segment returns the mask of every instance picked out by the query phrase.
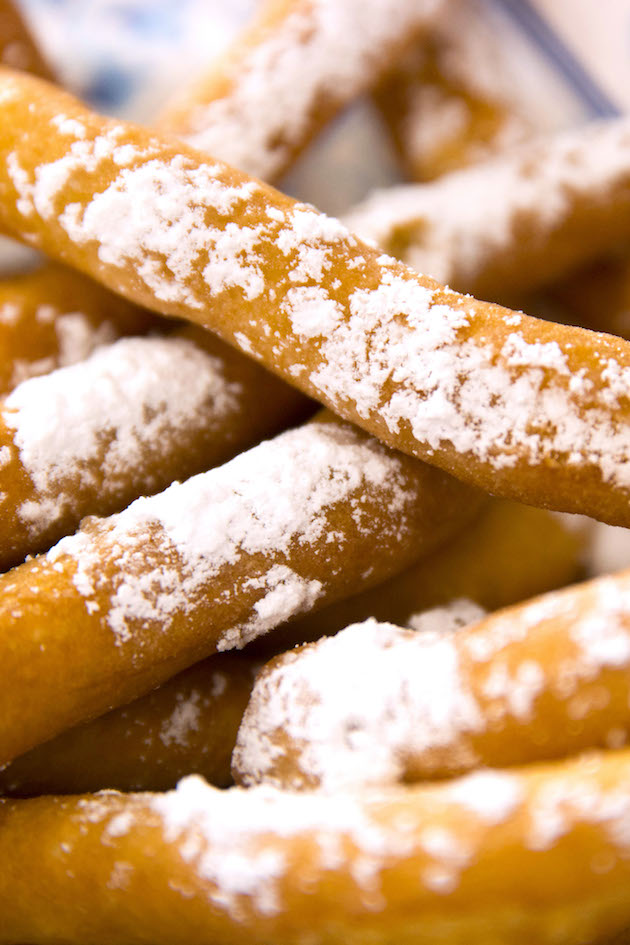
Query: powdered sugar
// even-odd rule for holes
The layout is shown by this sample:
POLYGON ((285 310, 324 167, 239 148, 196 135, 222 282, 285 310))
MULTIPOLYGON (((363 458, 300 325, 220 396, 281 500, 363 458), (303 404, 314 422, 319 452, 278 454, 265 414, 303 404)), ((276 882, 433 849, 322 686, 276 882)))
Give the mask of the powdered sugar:
POLYGON ((233 760, 245 784, 264 779, 277 784, 272 767, 288 737, 295 755, 293 787, 317 784, 330 791, 351 783, 378 784, 401 780, 410 757, 447 746, 452 754, 469 751, 460 735, 483 730, 485 723, 482 711, 459 668, 458 653, 450 637, 426 633, 420 635, 371 620, 345 629, 335 636, 289 655, 274 670, 259 677, 242 724, 233 760))
POLYGON ((294 4, 287 15, 278 19, 272 28, 235 63, 227 93, 222 87, 222 96, 205 104, 202 85, 199 104, 195 103, 195 90, 189 95, 190 103, 169 120, 170 127, 195 146, 257 176, 269 178, 277 174, 308 135, 316 111, 322 102, 341 103, 350 100, 374 81, 374 75, 386 64, 394 49, 405 42, 437 12, 441 0, 385 0, 369 5, 356 0, 340 4, 332 0, 315 0, 307 4, 294 4))
POLYGON ((213 247, 215 251, 205 266, 205 276, 218 292, 230 286, 241 285, 249 299, 261 293, 263 287, 259 266, 250 258, 262 228, 240 227, 228 222, 223 230, 205 224, 205 208, 209 207, 226 217, 235 204, 245 202, 259 186, 254 181, 232 186, 224 183, 215 175, 220 168, 204 164, 197 166, 181 154, 166 162, 154 159, 126 169, 101 193, 97 193, 86 208, 70 203, 58 219, 72 240, 81 244, 95 239, 100 243, 99 257, 103 262, 122 267, 133 259, 140 276, 162 301, 183 299, 192 306, 199 307, 202 303, 185 284, 202 256, 213 247), (167 269, 155 260, 156 255, 164 259, 167 269), (125 227, 117 225, 122 215, 125 219, 125 227))
POLYGON ((58 342, 57 351, 47 356, 35 360, 16 357, 12 362, 11 387, 16 387, 27 379, 49 373, 58 368, 77 363, 87 358, 96 348, 113 342, 118 334, 113 324, 105 320, 95 325, 88 317, 79 312, 60 314, 54 307, 46 305, 38 308, 36 315, 38 321, 53 323, 58 342))
POLYGON ((350 314, 333 324, 333 311, 327 308, 322 318, 320 299, 307 314, 302 298, 294 330, 308 322, 308 336, 317 334, 316 318, 329 333, 319 346, 320 362, 309 378, 316 391, 339 407, 351 399, 363 419, 377 410, 394 434, 407 422, 417 441, 434 450, 452 445, 459 454, 470 454, 500 470, 522 462, 542 466, 552 455, 571 465, 594 465, 604 481, 625 489, 630 488, 630 467, 626 460, 628 429, 611 414, 609 387, 604 378, 599 393, 583 373, 571 371, 566 354, 556 343, 531 342, 511 331, 501 347, 462 337, 462 330, 473 325, 472 317, 460 307, 434 303, 433 292, 394 269, 388 259, 382 259, 382 281, 376 289, 357 289, 350 297, 350 314), (387 402, 383 403, 384 384, 392 378, 397 386, 387 402))
POLYGON ((448 633, 479 620, 486 614, 485 610, 475 602, 467 598, 457 598, 446 605, 437 607, 410 615, 405 622, 409 628, 420 633, 448 633))
POLYGON ((295 614, 311 610, 324 588, 319 580, 307 580, 285 565, 274 565, 263 577, 249 580, 245 583, 246 588, 264 589, 265 593, 254 605, 252 617, 245 623, 230 629, 221 639, 218 649, 224 650, 242 646, 251 640, 284 622, 295 614))
MULTIPOLYGON (((121 643, 130 638, 136 623, 164 632, 172 615, 193 609, 200 595, 207 596, 221 569, 247 556, 263 556, 263 560, 240 583, 223 590, 226 599, 255 598, 243 608, 243 623, 226 631, 216 644, 220 649, 240 644, 315 601, 322 589, 319 583, 284 563, 293 545, 316 548, 328 540, 330 529, 328 514, 338 504, 351 507, 369 494, 388 504, 394 534, 404 527, 406 510, 412 507, 415 495, 402 476, 400 460, 374 441, 365 438, 346 425, 314 423, 274 438, 219 468, 172 486, 160 495, 137 500, 122 513, 59 543, 48 555, 49 561, 68 554, 76 559, 76 585, 88 604, 102 581, 103 554, 111 554, 117 565, 106 621, 121 643), (152 535, 152 545, 147 545, 147 535, 152 535)), ((345 537, 339 533, 335 536, 341 554, 345 537)))
POLYGON ((188 340, 171 338, 127 338, 97 350, 88 360, 19 385, 4 401, 3 416, 38 496, 19 512, 38 531, 75 506, 75 492, 86 486, 108 488, 113 494, 141 463, 147 447, 162 440, 164 449, 185 430, 221 422, 231 412, 238 409, 240 386, 225 381, 222 361, 205 353, 188 340))
MULTIPOLYGON (((133 164, 120 169, 115 165, 116 149, 129 143, 116 126, 106 133, 102 153, 109 157, 108 184, 88 202, 67 204, 59 219, 69 236, 81 245, 96 241, 101 262, 116 267, 130 267, 164 310, 181 313, 182 306, 203 321, 212 301, 217 301, 217 326, 244 344, 252 356, 279 369, 340 413, 385 423, 393 438, 410 430, 423 457, 440 450, 475 459, 498 470, 547 464, 595 468, 607 489, 627 490, 630 484, 623 392, 624 365, 606 357, 587 374, 571 357, 570 346, 537 340, 525 318, 517 331, 509 312, 504 321, 473 302, 437 289, 390 259, 361 246, 341 225, 301 205, 293 205, 269 191, 193 154, 175 154, 164 147, 158 154, 156 139, 139 149, 133 164), (227 313, 236 289, 240 304, 227 313), (274 305, 274 319, 269 318, 267 305, 274 305), (279 212, 261 212, 261 204, 279 212), (352 280, 340 279, 351 269, 352 280), (314 276, 324 280, 314 287, 314 276)), ((74 142, 63 167, 47 172, 41 164, 26 186, 14 167, 16 185, 44 215, 60 202, 37 197, 38 181, 66 181, 71 170, 102 168, 96 143, 81 139, 74 142)), ((597 157, 580 159, 581 149, 571 141, 554 154, 550 176, 561 192, 595 178, 597 157)), ((626 158, 625 131, 616 126, 590 135, 612 178, 619 179, 626 158)), ((564 491, 559 501, 549 495, 546 500, 557 507, 568 502, 564 491)), ((523 167, 509 167, 509 181, 523 167)), ((491 175, 492 194, 501 189, 491 175)))
POLYGON ((570 218, 575 202, 585 198, 601 201, 611 198, 627 178, 630 165, 630 124, 626 119, 572 131, 481 165, 447 175, 430 184, 405 186, 377 193, 346 217, 350 229, 390 250, 404 243, 404 259, 412 266, 446 284, 472 285, 482 269, 515 244, 524 218, 529 217, 541 252, 547 246, 547 236, 570 218))
POLYGON ((151 809, 161 816, 166 842, 177 842, 181 859, 194 864, 197 875, 210 883, 208 894, 216 907, 238 918, 244 909, 260 915, 274 915, 284 910, 283 880, 291 866, 291 838, 310 836, 312 840, 311 854, 317 869, 325 871, 346 868, 360 889, 373 893, 379 872, 391 856, 409 849, 410 826, 382 825, 366 803, 353 794, 340 794, 333 799, 323 794, 298 795, 262 787, 245 791, 235 788, 221 792, 209 787, 201 778, 189 777, 179 783, 177 790, 151 799, 151 809))
POLYGON ((506 772, 492 771, 477 771, 453 782, 446 788, 446 798, 462 806, 486 822, 498 824, 508 819, 524 800, 524 794, 518 777, 506 772))
POLYGON ((177 696, 177 703, 170 716, 163 721, 160 727, 159 737, 166 748, 174 743, 180 746, 187 746, 189 733, 198 731, 201 711, 201 695, 199 691, 193 690, 186 699, 181 692, 177 696))

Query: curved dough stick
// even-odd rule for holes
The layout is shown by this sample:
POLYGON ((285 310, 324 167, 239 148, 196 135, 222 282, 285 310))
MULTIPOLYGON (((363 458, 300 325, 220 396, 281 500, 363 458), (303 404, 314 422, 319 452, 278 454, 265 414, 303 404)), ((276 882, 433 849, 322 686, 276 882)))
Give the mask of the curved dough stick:
MULTIPOLYGON (((492 492, 548 507, 584 512, 616 524, 630 524, 630 471, 627 461, 630 409, 627 396, 630 346, 618 340, 533 319, 450 292, 354 239, 340 224, 227 167, 133 126, 105 121, 46 84, 5 72, 1 75, 0 213, 6 224, 25 239, 91 273, 126 296, 161 311, 202 322, 298 386, 395 447, 429 461, 492 492)), ((619 215, 625 193, 619 183, 619 215)))
POLYGON ((331 417, 285 433, 242 454, 228 463, 149 498, 139 499, 116 517, 86 519, 77 535, 62 540, 47 555, 29 560, 0 579, 0 659, 7 682, 0 690, 0 764, 76 724, 140 696, 161 682, 213 652, 241 646, 290 617, 380 581, 442 542, 474 514, 481 496, 441 472, 386 449, 367 435, 331 417), (26 703, 19 695, 29 691, 26 703))
POLYGON ((22 381, 83 360, 97 347, 124 335, 140 334, 160 324, 160 320, 149 312, 128 302, 74 271, 58 265, 47 264, 31 272, 0 279, 0 394, 4 395, 22 381))
POLYGON ((245 784, 264 780, 293 789, 321 785, 331 790, 348 783, 378 783, 450 776, 477 766, 506 766, 579 753, 588 748, 624 745, 630 730, 630 570, 535 599, 497 613, 451 633, 409 631, 374 621, 353 625, 337 635, 276 658, 259 674, 241 727, 234 757, 234 769, 245 784))
POLYGON ((403 620, 421 609, 443 605, 454 596, 471 598, 493 609, 565 583, 577 576, 585 537, 582 531, 569 530, 551 513, 497 500, 491 503, 461 533, 400 576, 350 599, 323 609, 318 615, 302 617, 251 643, 243 654, 216 656, 189 669, 140 700, 72 730, 18 758, 0 774, 0 791, 13 794, 72 793, 114 787, 123 790, 162 790, 173 786, 178 778, 193 770, 217 785, 229 784, 230 756, 253 682, 251 661, 244 658, 251 650, 276 653, 306 639, 315 639, 374 613, 382 619, 403 620))
POLYGON ((468 599, 489 612, 566 585, 584 576, 584 559, 592 523, 501 500, 493 500, 485 505, 475 519, 446 543, 408 569, 371 589, 344 599, 316 613, 304 615, 285 627, 279 627, 270 638, 261 637, 247 648, 268 659, 282 650, 335 633, 351 624, 373 617, 378 620, 407 626, 410 616, 419 612, 444 606, 454 599, 468 599))
POLYGON ((158 791, 173 788, 179 779, 193 771, 219 787, 231 784, 231 758, 239 725, 251 692, 254 676, 260 664, 240 654, 217 654, 179 674, 146 696, 90 722, 76 727, 23 755, 0 771, 0 794, 19 796, 84 793, 108 788, 158 791))
POLYGON ((76 797, 9 801, 0 806, 0 900, 2 945, 20 942, 117 945, 180 945, 192 941, 201 945, 298 945, 307 939, 317 945, 437 945, 446 941, 455 945, 575 945, 620 931, 630 923, 630 845, 629 754, 625 752, 504 772, 480 772, 443 785, 342 792, 293 794, 268 788, 215 790, 196 777, 183 780, 175 792, 163 795, 105 793, 76 797))
POLYGON ((347 224, 363 237, 376 241, 384 250, 453 287, 491 299, 503 298, 548 283, 577 265, 591 259, 628 237, 628 207, 630 203, 630 122, 623 118, 567 131, 427 184, 406 185, 376 193, 346 216, 347 224))
POLYGON ((72 533, 86 514, 112 514, 139 496, 160 491, 176 479, 185 478, 226 461, 258 440, 304 418, 311 406, 305 398, 205 331, 188 326, 167 337, 129 338, 101 347, 85 361, 24 382, 0 403, 0 569, 5 570, 23 560, 27 553, 41 552, 65 535, 72 533))
POLYGON ((469 599, 490 612, 573 582, 583 571, 582 561, 588 536, 588 528, 583 520, 569 523, 550 512, 495 499, 486 506, 475 520, 446 544, 416 565, 375 588, 326 608, 320 614, 299 618, 291 629, 308 639, 337 632, 349 624, 372 616, 385 621, 406 623, 411 614, 445 605, 453 599, 469 599))
POLYGON ((497 17, 491 4, 469 0, 452 0, 438 14, 422 38, 387 74, 372 94, 409 178, 418 181, 429 180, 481 160, 550 128, 553 121, 553 103, 541 104, 541 84, 532 68, 527 71, 527 83, 522 79, 529 62, 498 39, 505 27, 501 14, 497 17))
POLYGON ((211 71, 178 95, 159 120, 163 130, 176 134, 190 144, 266 180, 276 179, 324 124, 345 105, 369 87, 397 55, 423 30, 443 4, 443 0, 268 0, 261 4, 255 19, 211 71))
POLYGON ((0 61, 3 65, 13 68, 22 70, 47 79, 53 79, 52 70, 42 55, 25 23, 24 19, 15 3, 10 0, 0 0, 0 61))

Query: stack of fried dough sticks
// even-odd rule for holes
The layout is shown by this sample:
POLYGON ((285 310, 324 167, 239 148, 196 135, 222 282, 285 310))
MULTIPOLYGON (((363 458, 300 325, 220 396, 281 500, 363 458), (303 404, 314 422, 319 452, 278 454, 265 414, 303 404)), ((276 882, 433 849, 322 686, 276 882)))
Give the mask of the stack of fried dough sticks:
POLYGON ((233 49, 147 128, 103 118, 49 81, 0 66, 0 229, 50 257, 40 269, 0 284, 0 563, 0 792, 0 945, 531 945, 565 945, 612 940, 630 924, 630 571, 581 582, 591 519, 630 527, 630 341, 582 326, 621 329, 630 220, 630 124, 622 119, 493 154, 537 127, 531 115, 503 94, 501 61, 480 81, 452 68, 453 24, 472 14, 471 43, 484 31, 484 5, 432 0, 270 0, 233 49), (401 150, 414 121, 425 120, 422 183, 374 196, 340 223, 270 186, 332 114, 365 90, 386 110, 401 150), (429 80, 442 109, 470 107, 459 147, 427 148, 438 106, 401 110, 429 80), (464 293, 519 300, 536 289, 564 310, 566 324, 532 317, 464 293), (616 282, 590 273, 591 300, 609 299, 603 312, 575 287, 576 271, 606 254, 616 282))

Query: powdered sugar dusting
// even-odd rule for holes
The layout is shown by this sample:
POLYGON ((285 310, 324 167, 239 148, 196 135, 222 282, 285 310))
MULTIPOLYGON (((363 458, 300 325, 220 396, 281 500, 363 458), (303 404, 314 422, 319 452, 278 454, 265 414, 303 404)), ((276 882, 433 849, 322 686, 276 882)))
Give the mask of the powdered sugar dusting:
MULTIPOLYGON (((106 620, 120 642, 129 639, 135 622, 163 631, 172 615, 193 609, 199 596, 207 595, 222 567, 238 562, 244 556, 264 556, 264 562, 239 586, 222 592, 228 596, 262 591, 244 613, 245 621, 218 641, 219 649, 239 645, 300 609, 311 606, 322 590, 319 583, 287 566, 284 560, 294 544, 315 548, 330 535, 329 511, 339 503, 359 508, 367 492, 389 506, 394 535, 405 527, 406 511, 413 506, 415 491, 403 478, 401 460, 381 446, 344 424, 314 423, 275 438, 239 456, 224 466, 170 487, 160 495, 139 499, 123 512, 61 541, 47 556, 52 562, 62 555, 71 555, 76 561, 75 584, 88 603, 100 585, 103 555, 106 548, 118 565, 106 620), (148 534, 152 535, 154 551, 147 547, 148 534)), ((335 540, 343 550, 345 536, 337 531, 335 540)))
POLYGON ((602 827, 608 840, 625 856, 630 848, 630 800, 622 782, 609 786, 601 785, 597 776, 602 759, 595 756, 591 763, 587 758, 582 764, 581 777, 573 778, 560 774, 542 785, 531 808, 526 844, 531 850, 550 850, 580 822, 602 827))
POLYGON ((146 447, 162 440, 165 450, 181 429, 219 423, 238 406, 240 387, 225 380, 222 361, 205 353, 187 339, 157 338, 122 339, 93 353, 89 359, 20 385, 4 400, 3 417, 19 450, 20 460, 31 479, 38 496, 19 510, 20 516, 39 531, 74 507, 76 490, 87 486, 117 490, 142 460, 146 447), (98 485, 102 475, 106 486, 98 485))
MULTIPOLYGON (((198 155, 174 153, 151 138, 124 167, 117 149, 130 143, 116 125, 98 139, 75 139, 65 157, 36 169, 34 182, 11 160, 14 184, 33 212, 52 216, 78 245, 95 243, 102 264, 132 269, 165 310, 209 321, 245 346, 252 356, 299 380, 301 386, 343 415, 385 424, 393 439, 411 433, 419 455, 431 457, 438 449, 500 470, 547 465, 568 467, 578 478, 584 468, 596 470, 607 491, 630 489, 630 466, 627 462, 627 377, 630 367, 611 357, 592 358, 590 368, 582 367, 570 343, 540 342, 529 319, 516 326, 512 313, 492 313, 472 300, 439 289, 388 257, 362 246, 341 224, 273 193, 198 155), (88 201, 59 206, 70 173, 96 170, 111 182, 88 201), (213 300, 217 305, 217 318, 206 315, 213 300), (240 304, 227 313, 235 292, 240 304)), ((591 178, 590 155, 582 166, 581 147, 571 139, 551 161, 562 181, 561 194, 591 178)), ((615 181, 623 172, 626 132, 618 125, 590 135, 615 181)), ((560 488, 561 496, 546 498, 551 505, 568 505, 570 501, 560 488)), ((492 194, 501 189, 491 175, 492 194)))
POLYGON ((333 0, 313 0, 307 4, 294 4, 285 16, 239 59, 230 76, 231 84, 227 93, 222 87, 222 97, 204 104, 202 84, 199 103, 195 103, 195 90, 190 96, 190 105, 172 116, 168 125, 191 144, 257 176, 268 178, 277 175, 293 152, 307 138, 315 110, 324 102, 342 103, 350 100, 374 81, 374 77, 388 62, 393 50, 407 40, 434 15, 440 6, 440 0, 385 0, 369 5, 356 0, 341 4, 333 0))
POLYGON ((218 167, 206 164, 197 165, 183 155, 176 155, 168 161, 152 159, 130 168, 124 168, 116 179, 101 193, 97 193, 86 207, 69 204, 58 220, 72 240, 80 244, 95 240, 99 242, 99 257, 103 262, 122 267, 130 261, 135 262, 138 274, 162 301, 183 300, 197 309, 202 304, 191 289, 186 287, 186 280, 211 248, 215 250, 205 265, 205 276, 217 292, 235 285, 242 286, 248 299, 260 295, 264 285, 253 249, 265 227, 239 227, 228 221, 223 229, 206 225, 205 210, 209 208, 227 217, 235 204, 246 202, 259 186, 253 181, 231 186, 217 178, 218 167), (167 267, 156 261, 156 255, 164 259, 167 267), (125 220, 124 227, 117 225, 122 216, 125 220))
POLYGON ((263 577, 248 580, 244 586, 263 589, 266 593, 254 605, 252 617, 245 623, 231 629, 223 635, 217 647, 218 651, 241 647, 251 640, 284 622, 295 614, 310 611, 323 590, 323 584, 317 580, 307 580, 285 565, 274 565, 263 577))
POLYGON ((448 633, 479 620, 486 614, 484 608, 468 598, 456 598, 447 605, 434 608, 410 615, 406 621, 407 626, 414 631, 422 633, 426 632, 433 633, 443 632, 448 633))
MULTIPOLYGON (((630 466, 627 462, 627 429, 613 414, 612 402, 617 395, 602 374, 599 392, 583 372, 570 370, 566 353, 555 343, 528 342, 521 335, 511 331, 500 348, 461 336, 461 330, 472 325, 472 318, 462 309, 434 303, 432 291, 391 269, 389 261, 382 260, 383 276, 378 289, 356 290, 350 299, 350 316, 333 324, 328 309, 323 320, 331 332, 319 347, 321 361, 310 377, 314 388, 337 405, 352 400, 363 419, 378 410, 392 432, 397 433, 404 422, 409 424, 416 440, 435 450, 451 444, 459 454, 470 454, 498 469, 509 468, 520 462, 541 466, 553 456, 570 465, 592 465, 598 467, 602 480, 625 489, 630 488, 630 466), (396 383, 395 393, 383 404, 384 384, 392 377, 396 383)), ((298 332, 307 319, 303 299, 293 328, 298 332)), ((312 316, 308 334, 315 334, 312 316)))
POLYGON ((114 342, 119 333, 111 322, 105 320, 96 325, 86 316, 79 312, 60 314, 51 306, 39 306, 35 316, 41 322, 53 322, 57 340, 57 351, 47 356, 35 360, 16 357, 13 362, 11 381, 12 389, 27 379, 49 373, 57 368, 75 364, 87 358, 96 348, 114 342))
POLYGON ((488 823, 500 823, 508 819, 525 799, 518 777, 506 772, 490 771, 478 771, 452 782, 446 789, 448 799, 461 805, 488 823))
POLYGON ((159 738, 167 748, 173 744, 187 746, 189 733, 198 731, 201 711, 201 694, 195 689, 186 699, 181 692, 177 694, 177 703, 170 716, 162 722, 159 733, 159 738))
POLYGON ((258 678, 239 733, 233 761, 244 783, 266 780, 274 784, 273 763, 284 751, 285 738, 289 739, 296 758, 291 788, 316 784, 332 791, 351 783, 374 784, 398 781, 404 776, 409 758, 447 746, 452 753, 466 753, 470 764, 475 760, 461 736, 485 729, 483 712, 460 669, 457 651, 449 635, 414 633, 372 620, 351 626, 332 637, 287 655, 283 661, 258 678))
POLYGON ((472 285, 482 269, 516 243, 520 231, 518 225, 529 216, 537 234, 536 241, 543 251, 548 235, 570 217, 574 202, 584 198, 607 200, 627 180, 630 163, 630 122, 625 118, 586 128, 582 127, 477 166, 447 175, 430 184, 405 186, 377 193, 347 216, 346 223, 357 233, 392 251, 404 244, 403 258, 410 265, 446 284, 472 285))
POLYGON ((324 794, 299 795, 276 791, 265 786, 245 791, 235 788, 219 792, 197 777, 189 777, 180 782, 176 791, 153 797, 150 808, 161 816, 166 842, 177 842, 181 859, 194 864, 196 873, 211 884, 208 894, 216 907, 238 918, 245 907, 261 915, 275 915, 283 910, 283 882, 290 868, 292 838, 311 836, 314 867, 321 871, 347 869, 360 890, 374 894, 379 872, 391 856, 410 849, 410 825, 382 825, 366 804, 352 794, 340 794, 333 799, 324 794))

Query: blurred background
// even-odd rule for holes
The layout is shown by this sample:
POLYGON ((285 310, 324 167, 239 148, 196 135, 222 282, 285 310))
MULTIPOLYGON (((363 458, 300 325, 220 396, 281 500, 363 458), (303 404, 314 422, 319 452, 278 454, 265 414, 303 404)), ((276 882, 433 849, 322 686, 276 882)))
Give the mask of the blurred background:
MULTIPOLYGON (((102 112, 149 123, 172 93, 204 69, 229 43, 258 6, 258 0, 19 0, 19 4, 40 46, 65 86, 102 112)), ((546 130, 621 110, 630 91, 630 72, 627 45, 630 35, 630 1, 622 0, 542 0, 474 0, 483 12, 491 48, 501 49, 528 98, 528 109, 536 111, 536 124, 546 130)), ((402 180, 401 171, 372 102, 367 99, 357 103, 331 125, 282 183, 282 188, 330 213, 340 214, 374 188, 402 180)))

